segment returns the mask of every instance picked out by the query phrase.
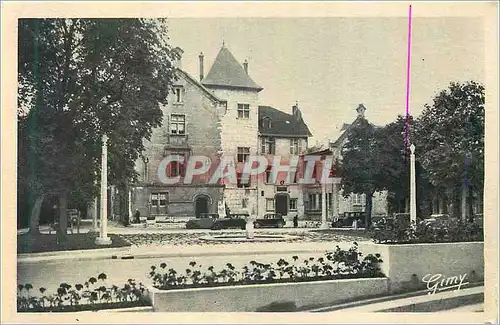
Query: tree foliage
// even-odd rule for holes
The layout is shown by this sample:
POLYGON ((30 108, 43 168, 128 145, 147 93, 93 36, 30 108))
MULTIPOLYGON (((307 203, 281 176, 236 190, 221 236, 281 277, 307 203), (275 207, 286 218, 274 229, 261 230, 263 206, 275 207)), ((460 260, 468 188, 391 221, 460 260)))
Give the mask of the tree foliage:
POLYGON ((433 99, 433 103, 425 105, 424 110, 418 121, 417 128, 418 137, 415 138, 423 166, 427 170, 431 182, 435 185, 450 188, 463 185, 465 175, 468 183, 477 191, 482 190, 484 181, 484 88, 480 83, 470 81, 462 84, 455 82, 451 83, 448 89, 443 90, 433 99))
POLYGON ((162 125, 162 115, 160 105, 165 104, 174 78, 174 69, 171 62, 175 54, 167 43, 166 20, 128 19, 20 19, 18 24, 19 30, 18 56, 19 158, 19 186, 28 192, 30 207, 35 197, 48 193, 62 197, 75 196, 82 200, 89 200, 97 193, 95 184, 100 171, 101 138, 104 133, 109 137, 109 178, 111 184, 124 183, 135 177, 134 164, 143 150, 143 139, 151 137, 152 128, 162 125))

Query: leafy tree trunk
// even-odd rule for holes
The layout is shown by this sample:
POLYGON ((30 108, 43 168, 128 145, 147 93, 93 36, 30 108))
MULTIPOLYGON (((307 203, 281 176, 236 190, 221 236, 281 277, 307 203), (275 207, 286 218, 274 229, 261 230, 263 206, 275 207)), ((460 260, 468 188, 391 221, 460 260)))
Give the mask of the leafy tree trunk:
POLYGON ((474 194, 472 189, 470 187, 468 190, 468 204, 469 218, 473 218, 474 214, 474 210, 473 206, 474 204, 474 194))
POLYGON ((57 230, 57 233, 58 243, 62 244, 67 242, 68 217, 67 205, 68 205, 68 192, 64 192, 60 195, 59 200, 59 226, 57 230))
POLYGON ((369 193, 365 193, 366 198, 365 218, 365 229, 369 229, 371 225, 371 221, 373 201, 373 192, 371 193, 367 192, 369 193))
POLYGON ((46 194, 42 194, 36 198, 35 203, 32 210, 31 209, 29 234, 32 235, 36 235, 40 234, 39 226, 40 220, 40 214, 42 205, 45 195, 46 194))

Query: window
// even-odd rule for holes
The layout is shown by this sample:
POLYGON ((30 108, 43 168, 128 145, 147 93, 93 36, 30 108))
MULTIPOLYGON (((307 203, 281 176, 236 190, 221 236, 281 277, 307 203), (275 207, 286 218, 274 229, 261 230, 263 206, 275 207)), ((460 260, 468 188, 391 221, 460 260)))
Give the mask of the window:
POLYGON ((268 184, 272 183, 271 177, 271 173, 272 167, 271 165, 268 165, 265 172, 265 182, 268 184))
POLYGON ((167 166, 167 176, 170 177, 184 176, 185 172, 185 166, 186 154, 182 152, 178 153, 173 152, 168 154, 173 155, 178 155, 184 157, 184 162, 175 161, 171 161, 167 166))
POLYGON ((185 127, 186 123, 185 119, 185 115, 177 114, 172 114, 171 117, 170 126, 170 130, 171 134, 185 135, 185 127))
POLYGON ((242 174, 241 172, 237 172, 237 187, 240 188, 246 188, 250 187, 250 179, 249 177, 246 181, 246 183, 242 183, 242 174))
POLYGON ((331 212, 332 208, 333 202, 333 197, 332 193, 327 193, 328 206, 327 204, 328 210, 330 210, 331 212))
POLYGON ((183 95, 182 90, 183 90, 182 87, 174 87, 174 93, 175 103, 181 103, 183 102, 182 93, 183 95))
POLYGON ((261 153, 264 154, 275 154, 275 139, 271 137, 264 137, 262 138, 261 139, 261 153))
POLYGON ((249 104, 238 104, 237 108, 238 114, 238 118, 244 118, 248 119, 249 117, 249 110, 250 112, 249 104))
POLYGON ((242 208, 247 208, 248 206, 249 199, 247 198, 243 198, 242 201, 242 208))
POLYGON ((274 199, 271 199, 267 198, 266 201, 266 211, 274 211, 275 207, 275 203, 274 199))
POLYGON ((151 207, 153 208, 157 208, 159 205, 159 193, 151 193, 151 207))
POLYGON ((317 210, 318 208, 316 202, 317 194, 309 194, 308 199, 309 197, 309 209, 312 210, 317 210))
POLYGON ((290 154, 294 154, 296 155, 300 154, 301 150, 301 146, 300 139, 290 139, 290 154))
POLYGON ((296 211, 297 209, 297 200, 295 197, 294 199, 290 199, 289 202, 289 209, 292 211, 296 211))
POLYGON ((165 207, 167 202, 167 193, 160 193, 159 196, 159 207, 165 207))
POLYGON ((362 203, 362 194, 353 194, 352 197, 352 203, 356 205, 361 205, 362 203))
POLYGON ((166 213, 167 199, 167 193, 165 192, 152 192, 150 198, 150 205, 151 203, 150 209, 151 213, 154 214, 166 213))
POLYGON ((238 162, 243 163, 247 161, 249 157, 250 153, 250 148, 248 147, 238 147, 237 150, 237 158, 238 162))

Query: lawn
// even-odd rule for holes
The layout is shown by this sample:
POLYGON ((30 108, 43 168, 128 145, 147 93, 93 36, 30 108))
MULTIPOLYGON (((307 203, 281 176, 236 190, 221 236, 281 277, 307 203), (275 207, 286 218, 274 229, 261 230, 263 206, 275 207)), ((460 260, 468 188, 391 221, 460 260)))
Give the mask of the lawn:
POLYGON ((25 234, 17 236, 17 253, 34 253, 59 251, 78 250, 84 250, 102 248, 109 248, 126 247, 131 246, 129 242, 117 235, 110 234, 108 235, 112 241, 111 245, 102 246, 95 244, 95 240, 98 235, 95 233, 88 233, 84 234, 70 234, 66 237, 68 238, 67 243, 63 244, 57 244, 55 234, 41 234, 35 237, 25 234))

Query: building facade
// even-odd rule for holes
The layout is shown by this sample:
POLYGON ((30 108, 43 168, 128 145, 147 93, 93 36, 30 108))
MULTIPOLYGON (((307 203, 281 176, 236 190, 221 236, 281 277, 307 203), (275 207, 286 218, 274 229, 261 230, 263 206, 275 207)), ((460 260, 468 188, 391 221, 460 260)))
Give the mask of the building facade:
MULTIPOLYGON (((337 215, 342 215, 346 212, 364 212, 366 208, 366 198, 365 194, 357 194, 353 193, 346 198, 344 198, 341 190, 338 190, 335 194, 337 204, 335 207, 337 215)), ((365 118, 366 107, 360 103, 356 109, 357 115, 356 119, 352 123, 348 124, 344 123, 340 130, 340 135, 334 140, 329 142, 329 148, 335 160, 342 161, 341 149, 347 141, 350 129, 356 125, 360 119, 365 118)), ((388 214, 387 191, 382 191, 380 192, 375 192, 372 201, 372 215, 384 215, 388 214)))
MULTIPOLYGON (((163 122, 161 127, 153 129, 151 140, 144 140, 145 150, 142 157, 136 162, 136 170, 139 175, 139 181, 133 185, 130 191, 130 209, 133 215, 137 209, 141 216, 155 216, 157 220, 186 219, 206 213, 218 213, 218 203, 222 200, 223 192, 223 184, 209 184, 209 177, 199 177, 186 184, 184 180, 186 169, 186 163, 174 162, 165 167, 160 163, 169 155, 178 155, 184 157, 186 162, 190 156, 205 156, 214 158, 214 165, 221 147, 220 116, 224 111, 226 103, 217 97, 194 78, 182 70, 181 58, 175 63, 177 79, 169 96, 168 105, 162 106, 163 122), (164 173, 169 177, 180 177, 179 182, 169 185, 165 184, 160 178, 159 173, 164 173)), ((178 54, 182 55, 182 51, 177 47, 178 54)))

